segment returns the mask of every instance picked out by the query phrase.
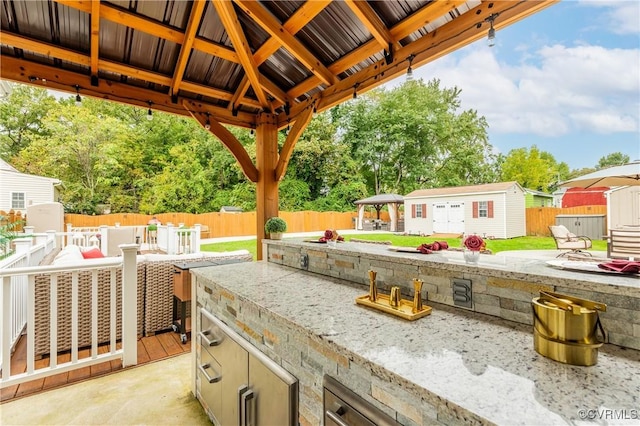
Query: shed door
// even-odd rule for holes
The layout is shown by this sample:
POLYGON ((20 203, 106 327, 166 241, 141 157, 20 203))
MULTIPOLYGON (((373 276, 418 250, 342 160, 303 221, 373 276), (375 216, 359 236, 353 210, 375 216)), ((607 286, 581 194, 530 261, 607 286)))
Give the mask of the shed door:
POLYGON ((448 233, 448 218, 447 203, 434 203, 433 208, 433 233, 448 233))
POLYGON ((453 203, 434 203, 433 208, 434 213, 433 216, 433 233, 460 233, 464 232, 464 202, 455 202, 453 203))
POLYGON ((448 233, 462 233, 465 231, 464 224, 464 202, 459 202, 457 203, 451 203, 449 206, 449 214, 448 233))

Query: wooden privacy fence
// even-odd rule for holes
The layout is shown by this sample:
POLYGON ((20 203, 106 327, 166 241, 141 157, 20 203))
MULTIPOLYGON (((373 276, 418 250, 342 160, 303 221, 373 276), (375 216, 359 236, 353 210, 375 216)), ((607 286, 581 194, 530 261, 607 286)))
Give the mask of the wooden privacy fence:
MULTIPOLYGON (((163 224, 171 223, 176 226, 182 223, 187 226, 198 224, 208 227, 208 232, 203 232, 203 238, 256 235, 256 212, 232 213, 213 212, 200 214, 178 213, 164 213, 155 215, 158 220, 163 224)), ((287 232, 310 232, 328 229, 353 229, 357 212, 326 212, 302 211, 300 212, 280 212, 280 216, 287 222, 288 227, 287 232)), ((595 205, 566 208, 544 207, 532 207, 526 209, 526 234, 532 236, 551 236, 548 227, 555 224, 556 215, 587 214, 606 214, 606 206, 595 205)), ((65 214, 65 224, 71 224, 75 227, 97 227, 101 225, 115 226, 117 222, 122 226, 146 225, 153 215, 128 213, 97 215, 90 216, 77 214, 65 214)), ((388 212, 382 211, 381 219, 388 220, 388 212)), ((365 212, 365 217, 375 217, 375 213, 365 212)))
POLYGON ((526 231, 528 236, 551 236, 548 226, 555 225, 557 215, 607 215, 607 209, 605 205, 594 205, 592 206, 582 206, 566 208, 544 207, 532 207, 526 209, 526 231))
MULTIPOLYGON (((151 218, 155 216, 162 224, 171 223, 176 226, 182 223, 186 226, 191 226, 198 224, 208 227, 208 234, 202 236, 205 238, 256 235, 256 212, 230 213, 213 212, 200 214, 176 213, 166 213, 154 215, 127 213, 89 216, 77 214, 65 214, 65 228, 69 223, 74 227, 97 227, 101 225, 115 226, 117 222, 121 226, 146 225, 151 218)), ((358 214, 354 212, 326 212, 302 211, 300 212, 280 212, 280 216, 287 222, 287 232, 309 232, 330 229, 347 229, 354 228, 353 218, 358 214)))
POLYGON ((0 226, 10 228, 10 230, 20 232, 23 230, 23 226, 25 223, 25 219, 20 211, 16 212, 14 210, 10 210, 8 213, 0 209, 0 226), (16 225, 9 226, 13 224, 16 225))

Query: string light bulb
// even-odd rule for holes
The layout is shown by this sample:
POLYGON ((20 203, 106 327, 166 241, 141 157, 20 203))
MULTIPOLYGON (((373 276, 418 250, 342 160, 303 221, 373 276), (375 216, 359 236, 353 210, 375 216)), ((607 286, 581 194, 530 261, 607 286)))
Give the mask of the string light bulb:
POLYGON ((490 26, 489 30, 488 31, 487 44, 489 47, 493 47, 496 43, 495 36, 495 30, 493 25, 495 18, 499 15, 494 13, 485 19, 486 22, 489 22, 490 26))
POLYGON ((82 103, 82 99, 80 95, 79 94, 79 85, 75 85, 76 91, 77 93, 75 98, 75 102, 76 106, 80 106, 82 103))
POLYGON ((153 113, 151 108, 152 102, 150 101, 148 101, 149 106, 147 116, 147 120, 151 121, 152 119, 153 121, 153 113))
POLYGON ((287 122, 288 122, 287 127, 285 133, 288 136, 290 132, 290 119, 288 119, 287 122))
POLYGON ((413 79, 413 73, 412 66, 412 62, 416 55, 412 54, 407 58, 409 62, 409 66, 407 70, 406 81, 412 81, 413 79))
POLYGON ((211 126, 210 121, 210 114, 208 111, 206 114, 207 118, 204 127, 206 130, 210 130, 211 126))
POLYGON ((353 99, 357 99, 357 91, 358 83, 356 83, 353 87, 353 99))

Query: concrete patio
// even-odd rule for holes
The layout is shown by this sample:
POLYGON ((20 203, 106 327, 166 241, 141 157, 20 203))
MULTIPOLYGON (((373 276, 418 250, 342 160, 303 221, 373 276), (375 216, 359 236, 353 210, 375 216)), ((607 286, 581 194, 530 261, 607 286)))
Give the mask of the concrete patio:
POLYGON ((190 391, 190 367, 191 355, 188 353, 163 360, 56 389, 13 400, 0 406, 0 424, 7 425, 174 425, 207 425, 211 424, 203 409, 190 391))

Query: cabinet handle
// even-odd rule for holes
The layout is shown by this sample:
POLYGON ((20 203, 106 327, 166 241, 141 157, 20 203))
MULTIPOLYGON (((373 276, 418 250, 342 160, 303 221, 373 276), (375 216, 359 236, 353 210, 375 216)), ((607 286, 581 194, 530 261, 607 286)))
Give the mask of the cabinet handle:
POLYGON ((199 365, 198 367, 201 372, 206 378, 209 384, 210 383, 215 383, 220 381, 222 377, 219 373, 215 372, 212 367, 211 364, 208 363, 203 365, 199 365), (216 374, 213 378, 207 373, 206 369, 210 368, 216 374))
MULTIPOLYGON (((335 412, 330 410, 326 410, 325 413, 326 416, 335 423, 340 426, 351 426, 343 420, 340 415, 335 412)), ((343 407, 340 407, 338 411, 343 411, 343 407)))
POLYGON ((246 385, 241 385, 238 390, 239 400, 239 426, 248 426, 252 425, 250 416, 251 412, 250 409, 252 401, 254 401, 255 393, 246 385))
POLYGON ((221 340, 217 338, 211 339, 211 340, 207 337, 209 334, 213 334, 208 330, 204 330, 206 331, 200 331, 199 334, 202 340, 203 339, 207 344, 207 346, 216 346, 220 344, 221 340))

